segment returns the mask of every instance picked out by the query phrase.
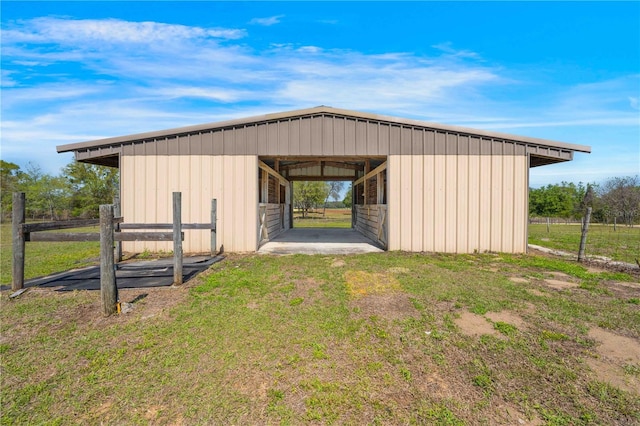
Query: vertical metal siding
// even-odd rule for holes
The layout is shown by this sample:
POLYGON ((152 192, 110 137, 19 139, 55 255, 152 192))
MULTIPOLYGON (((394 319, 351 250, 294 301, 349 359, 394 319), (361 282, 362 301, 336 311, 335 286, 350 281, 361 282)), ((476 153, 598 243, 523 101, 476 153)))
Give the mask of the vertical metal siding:
MULTIPOLYGON (((224 244, 226 251, 255 251, 257 247, 257 236, 255 226, 257 218, 257 175, 258 165, 256 156, 126 156, 121 159, 122 213, 127 223, 170 223, 172 219, 171 192, 181 191, 183 195, 182 218, 184 223, 209 223, 211 199, 218 198, 218 245, 224 244)), ((185 230, 184 252, 208 252, 210 248, 210 235, 208 230, 185 230)), ((166 242, 126 242, 123 249, 127 251, 140 252, 146 249, 153 251, 172 251, 171 244, 166 242)))
POLYGON ((393 155, 388 158, 389 188, 389 250, 431 251, 466 253, 490 251, 526 252, 526 189, 527 164, 525 156, 449 155, 427 155, 423 156, 393 155))

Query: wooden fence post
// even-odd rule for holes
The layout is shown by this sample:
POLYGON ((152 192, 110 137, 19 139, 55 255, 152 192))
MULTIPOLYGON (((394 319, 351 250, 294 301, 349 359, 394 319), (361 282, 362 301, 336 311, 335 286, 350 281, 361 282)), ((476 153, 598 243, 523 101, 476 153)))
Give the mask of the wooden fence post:
POLYGON ((588 229, 591 215, 592 211, 592 207, 588 207, 587 210, 586 215, 583 220, 581 239, 579 248, 578 257, 578 261, 581 262, 585 259, 585 249, 588 229))
POLYGON ((12 270, 12 291, 21 290, 24 286, 24 274, 25 252, 25 236, 23 228, 25 221, 25 193, 21 192, 13 192, 12 219, 12 247, 13 251, 12 270))
POLYGON ((183 260, 182 237, 181 214, 181 192, 173 192, 173 226, 174 272, 174 285, 181 285, 183 282, 183 260))
POLYGON ((118 293, 117 290, 114 263, 114 212, 113 205, 100 205, 100 279, 101 297, 105 316, 111 315, 117 312, 118 293))
POLYGON ((211 254, 214 255, 216 254, 217 240, 217 199, 212 199, 211 206, 211 254))
MULTIPOLYGON (((122 261, 122 241, 115 241, 115 254, 114 256, 116 264, 122 261)), ((119 194, 114 197, 114 217, 119 218, 121 217, 121 207, 119 194)), ((114 228, 114 232, 120 232, 120 224, 116 223, 114 228)))

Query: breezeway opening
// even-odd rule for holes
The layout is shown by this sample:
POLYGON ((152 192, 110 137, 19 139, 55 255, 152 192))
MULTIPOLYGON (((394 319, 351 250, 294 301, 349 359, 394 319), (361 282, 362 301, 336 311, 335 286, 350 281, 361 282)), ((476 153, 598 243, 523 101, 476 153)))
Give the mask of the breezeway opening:
MULTIPOLYGON (((292 244, 291 248, 284 251, 303 252, 314 251, 312 244, 341 244, 341 241, 350 244, 369 244, 372 252, 386 249, 388 240, 387 211, 387 157, 307 157, 295 156, 293 157, 259 157, 258 247, 260 252, 264 252, 275 243, 282 244, 292 244), (335 229, 308 226, 309 222, 300 223, 299 214, 294 196, 294 186, 301 182, 330 182, 340 181, 352 186, 352 203, 350 211, 345 212, 348 219, 344 223, 338 223, 335 229)), ((340 253, 341 249, 337 246, 329 250, 340 253)), ((367 252, 351 247, 352 252, 367 252)))

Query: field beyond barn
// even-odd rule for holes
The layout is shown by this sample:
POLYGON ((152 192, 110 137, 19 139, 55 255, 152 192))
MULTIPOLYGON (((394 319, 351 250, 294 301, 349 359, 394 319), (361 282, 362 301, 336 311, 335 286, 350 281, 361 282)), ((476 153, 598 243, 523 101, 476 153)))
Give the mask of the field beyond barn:
POLYGON ((61 292, 35 288, 13 301, 2 291, 0 355, 2 366, 2 424, 275 424, 325 423, 392 424, 635 424, 640 422, 640 283, 637 275, 585 268, 574 263, 541 256, 483 255, 432 255, 391 253, 351 256, 284 256, 232 255, 183 287, 120 291, 121 301, 133 302, 133 312, 108 319, 100 315, 99 292, 61 292))

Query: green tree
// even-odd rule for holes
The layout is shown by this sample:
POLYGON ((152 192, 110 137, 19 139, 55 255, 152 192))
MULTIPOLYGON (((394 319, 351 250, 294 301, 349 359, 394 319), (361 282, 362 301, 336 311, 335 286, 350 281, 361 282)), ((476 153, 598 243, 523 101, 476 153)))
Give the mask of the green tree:
POLYGON ((88 217, 98 217, 99 205, 104 204, 111 204, 114 198, 118 193, 119 181, 118 169, 110 167, 84 163, 75 161, 67 165, 63 170, 63 174, 71 191, 70 205, 73 216, 88 217))
POLYGON ((3 220, 11 217, 12 203, 12 194, 15 192, 20 191, 20 183, 22 172, 19 166, 13 163, 0 160, 0 216, 3 220))
POLYGON ((324 201, 323 216, 325 215, 327 204, 329 198, 333 198, 334 200, 338 200, 341 192, 344 187, 344 182, 340 181, 331 181, 327 183, 328 190, 324 201))
POLYGON ((330 189, 327 182, 294 181, 294 206, 302 212, 304 218, 311 208, 315 208, 322 204, 327 197, 330 189))
POLYGON ((348 190, 342 202, 345 207, 349 208, 353 207, 352 206, 353 199, 352 201, 353 186, 351 186, 348 190))
POLYGON ((536 189, 530 189, 529 198, 529 210, 531 216, 556 217, 568 219, 581 217, 583 209, 583 202, 586 191, 585 187, 581 182, 577 185, 573 183, 562 182, 561 184, 552 184, 536 189))

